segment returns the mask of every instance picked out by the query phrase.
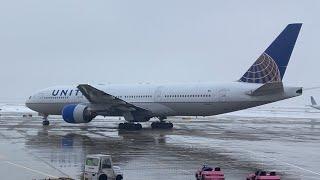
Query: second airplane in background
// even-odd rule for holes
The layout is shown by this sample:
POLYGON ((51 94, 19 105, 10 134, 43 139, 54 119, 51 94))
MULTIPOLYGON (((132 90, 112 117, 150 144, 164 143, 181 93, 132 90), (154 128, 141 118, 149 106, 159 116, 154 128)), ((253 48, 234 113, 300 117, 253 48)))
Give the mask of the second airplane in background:
POLYGON ((103 85, 93 86, 86 84, 82 84, 75 86, 61 86, 48 88, 40 91, 29 97, 26 103, 27 107, 38 112, 44 116, 43 124, 48 126, 49 122, 47 119, 48 115, 62 115, 65 122, 72 123, 88 123, 94 119, 97 115, 106 116, 123 116, 127 122, 118 124, 120 129, 142 129, 141 124, 134 122, 144 122, 148 121, 153 117, 159 118, 160 122, 153 122, 151 126, 154 128, 172 128, 173 124, 163 121, 169 116, 210 116, 240 110, 265 104, 301 95, 302 91, 302 87, 287 87, 283 85, 282 80, 302 24, 289 24, 244 74, 238 81, 227 83, 196 83, 174 84, 134 85, 103 85))
POLYGON ((311 103, 310 107, 312 107, 316 109, 320 110, 320 105, 317 104, 313 96, 311 96, 311 103))

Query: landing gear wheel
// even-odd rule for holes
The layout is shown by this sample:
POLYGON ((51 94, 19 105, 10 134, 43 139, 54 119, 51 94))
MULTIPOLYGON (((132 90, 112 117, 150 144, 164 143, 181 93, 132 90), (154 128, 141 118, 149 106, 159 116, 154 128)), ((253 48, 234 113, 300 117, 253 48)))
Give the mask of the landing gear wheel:
POLYGON ((125 127, 124 128, 124 123, 119 123, 118 128, 120 130, 124 129, 125 127))
POLYGON ((140 130, 142 129, 142 125, 138 123, 134 124, 136 123, 120 123, 118 127, 119 130, 140 130))
POLYGON ((49 126, 50 122, 47 120, 43 120, 42 123, 43 126, 49 126))
POLYGON ((172 129, 173 128, 173 124, 170 122, 152 122, 151 126, 153 130, 154 129, 172 129))

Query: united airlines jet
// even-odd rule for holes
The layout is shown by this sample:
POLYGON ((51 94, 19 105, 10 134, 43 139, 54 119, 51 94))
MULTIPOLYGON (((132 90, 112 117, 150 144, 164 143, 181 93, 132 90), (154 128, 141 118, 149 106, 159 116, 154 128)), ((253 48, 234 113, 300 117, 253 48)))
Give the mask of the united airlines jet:
POLYGON ((196 83, 166 84, 114 85, 95 85, 81 84, 74 86, 63 86, 51 87, 40 91, 29 97, 26 102, 26 106, 35 111, 39 112, 44 118, 43 125, 49 125, 48 115, 62 115, 63 120, 68 123, 88 123, 93 120, 96 116, 123 116, 126 122, 119 124, 119 129, 142 129, 142 125, 136 122, 145 122, 150 120, 150 118, 156 117, 160 120, 151 124, 152 128, 172 128, 173 124, 164 120, 170 116, 209 116, 236 111, 269 103, 298 96, 302 94, 302 87, 290 87, 284 86, 282 81, 302 24, 297 23, 295 24, 289 24, 243 75, 239 80, 228 83, 196 83))

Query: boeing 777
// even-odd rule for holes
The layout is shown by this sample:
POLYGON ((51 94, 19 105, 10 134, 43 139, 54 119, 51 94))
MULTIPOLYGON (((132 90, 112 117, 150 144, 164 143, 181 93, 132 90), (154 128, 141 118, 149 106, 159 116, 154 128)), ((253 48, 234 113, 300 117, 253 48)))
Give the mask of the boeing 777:
POLYGON ((126 122, 119 124, 119 129, 140 129, 143 127, 137 122, 144 122, 148 121, 155 116, 160 120, 151 124, 152 128, 172 128, 173 124, 164 120, 170 116, 208 116, 231 112, 262 105, 298 96, 302 94, 302 87, 292 87, 284 86, 282 81, 302 24, 298 23, 295 24, 289 24, 243 75, 240 79, 234 82, 226 83, 192 83, 170 84, 163 84, 115 85, 95 85, 81 84, 74 86, 59 86, 47 88, 38 92, 31 96, 26 102, 26 106, 35 111, 39 112, 44 118, 43 125, 49 125, 48 115, 62 115, 63 120, 68 123, 88 123, 93 120, 96 116, 123 116, 126 122))

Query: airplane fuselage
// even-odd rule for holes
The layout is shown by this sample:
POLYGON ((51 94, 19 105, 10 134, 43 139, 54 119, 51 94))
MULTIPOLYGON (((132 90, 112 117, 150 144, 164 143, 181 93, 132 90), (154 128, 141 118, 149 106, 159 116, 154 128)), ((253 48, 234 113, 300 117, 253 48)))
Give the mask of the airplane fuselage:
MULTIPOLYGON (((151 85, 147 84, 135 85, 101 85, 95 86, 96 88, 134 105, 147 110, 151 112, 153 117, 180 116, 207 116, 220 114, 240 110, 281 100, 301 95, 301 93, 297 92, 300 88, 292 87, 284 87, 284 91, 280 93, 275 93, 258 96, 251 96, 249 93, 262 85, 260 84, 236 82, 230 83, 203 83, 181 84, 169 84, 151 85)), ((28 107, 42 114, 49 115, 61 115, 62 110, 66 105, 75 104, 85 104, 90 106, 89 102, 75 86, 58 86, 45 89, 35 94, 29 98, 26 103, 28 107)), ((123 112, 108 111, 108 105, 99 104, 94 106, 100 106, 101 110, 97 115, 110 116, 122 116, 123 112)))

